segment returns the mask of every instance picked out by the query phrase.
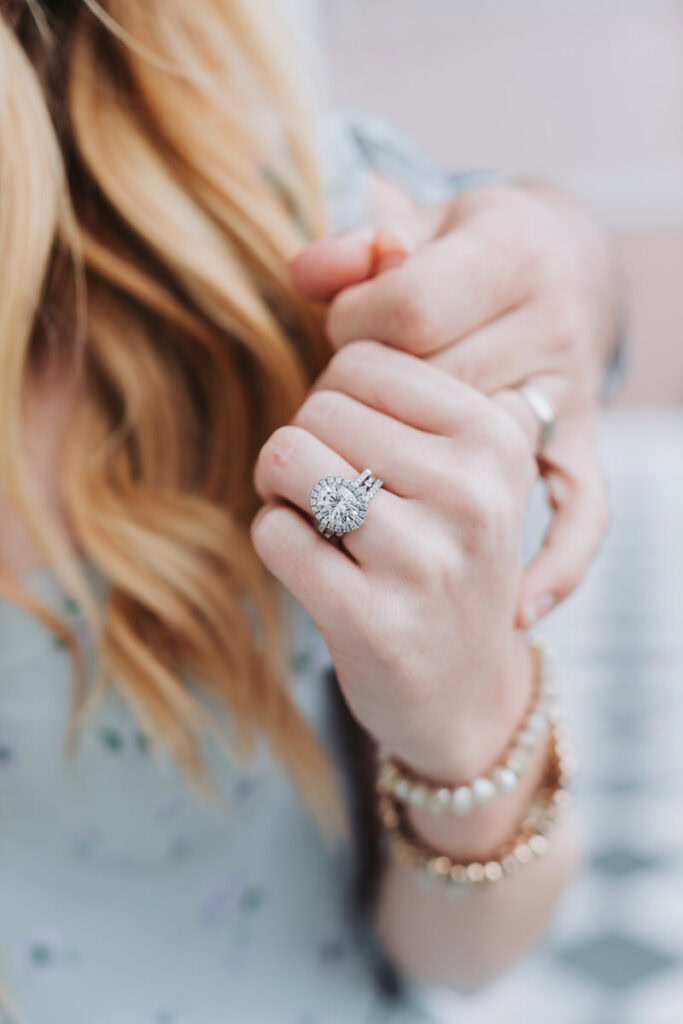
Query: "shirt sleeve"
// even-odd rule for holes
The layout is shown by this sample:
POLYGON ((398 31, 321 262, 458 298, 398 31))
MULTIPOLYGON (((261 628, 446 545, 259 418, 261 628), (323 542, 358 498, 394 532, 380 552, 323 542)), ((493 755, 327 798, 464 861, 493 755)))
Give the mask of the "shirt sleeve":
POLYGON ((369 214, 369 184, 373 172, 390 180, 401 187, 418 202, 428 205, 442 202, 463 190, 505 180, 505 176, 496 171, 476 170, 445 172, 427 157, 410 134, 382 118, 355 112, 334 112, 320 119, 320 137, 325 181, 332 227, 337 232, 362 222, 369 214))

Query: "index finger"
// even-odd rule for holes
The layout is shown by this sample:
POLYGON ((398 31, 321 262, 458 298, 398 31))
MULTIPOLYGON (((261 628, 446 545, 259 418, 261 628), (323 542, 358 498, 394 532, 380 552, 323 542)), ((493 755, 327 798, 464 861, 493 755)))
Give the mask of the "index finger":
POLYGON ((361 338, 372 338, 417 355, 428 355, 455 341, 521 302, 528 290, 521 259, 495 233, 484 218, 474 218, 410 255, 400 266, 388 270, 371 280, 351 286, 337 295, 330 307, 327 324, 329 337, 335 349, 361 338))

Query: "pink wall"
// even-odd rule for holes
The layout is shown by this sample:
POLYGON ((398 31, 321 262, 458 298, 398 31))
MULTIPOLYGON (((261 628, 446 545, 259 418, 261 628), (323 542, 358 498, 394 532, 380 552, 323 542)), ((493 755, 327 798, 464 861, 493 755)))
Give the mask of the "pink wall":
POLYGON ((543 174, 570 188, 617 231, 624 269, 632 339, 631 369, 622 401, 681 401, 683 395, 683 4, 680 0, 323 0, 322 9, 330 56, 333 101, 386 114, 407 126, 433 155, 448 166, 485 166, 543 174))

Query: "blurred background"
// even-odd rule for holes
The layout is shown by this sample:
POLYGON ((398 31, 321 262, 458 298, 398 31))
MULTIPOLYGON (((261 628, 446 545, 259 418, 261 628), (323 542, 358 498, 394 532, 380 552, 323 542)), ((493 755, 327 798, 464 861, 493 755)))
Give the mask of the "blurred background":
POLYGON ((680 0, 321 0, 315 8, 327 46, 332 103, 385 115, 410 130, 432 156, 447 168, 494 168, 511 172, 537 174, 565 185, 616 231, 622 260, 631 342, 630 370, 620 402, 679 402, 683 397, 683 8, 680 0))
POLYGON ((550 619, 545 630, 558 646, 561 678, 582 761, 579 801, 586 824, 586 861, 538 951, 482 995, 461 1002, 453 1021, 469 1024, 680 1024, 683 1018, 683 544, 683 5, 679 0, 319 0, 301 0, 324 42, 331 100, 334 105, 384 115, 411 131, 428 153, 448 169, 489 168, 553 179, 578 196, 613 230, 623 270, 629 356, 621 389, 603 424, 604 458, 612 496, 613 524, 604 548, 582 590, 550 619))

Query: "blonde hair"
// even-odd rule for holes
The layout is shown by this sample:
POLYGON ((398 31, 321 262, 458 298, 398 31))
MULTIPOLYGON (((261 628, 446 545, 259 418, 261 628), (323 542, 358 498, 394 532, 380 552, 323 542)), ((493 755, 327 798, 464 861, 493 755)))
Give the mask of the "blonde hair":
MULTIPOLYGON (((272 430, 290 418, 328 354, 318 316, 292 291, 286 262, 305 240, 322 232, 324 211, 305 102, 272 7, 257 0, 96 0, 55 5, 19 0, 13 24, 0 18, 0 433, 0 478, 28 528, 66 587, 97 625, 102 668, 100 679, 121 689, 141 722, 166 741, 189 773, 201 773, 200 737, 212 719, 185 681, 192 676, 230 708, 243 751, 250 750, 256 728, 264 731, 306 799, 322 817, 329 812, 333 776, 322 751, 285 689, 279 655, 279 630, 272 593, 249 539, 248 525, 257 505, 250 476, 256 453, 272 430), (24 402, 31 381, 55 361, 79 379, 61 458, 63 516, 80 549, 111 583, 106 608, 98 611, 64 528, 47 515, 22 453, 24 402)), ((2 589, 66 636, 65 626, 6 575, 2 589)))

